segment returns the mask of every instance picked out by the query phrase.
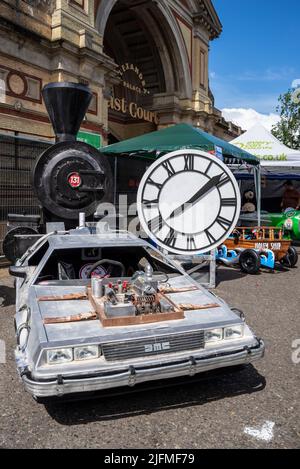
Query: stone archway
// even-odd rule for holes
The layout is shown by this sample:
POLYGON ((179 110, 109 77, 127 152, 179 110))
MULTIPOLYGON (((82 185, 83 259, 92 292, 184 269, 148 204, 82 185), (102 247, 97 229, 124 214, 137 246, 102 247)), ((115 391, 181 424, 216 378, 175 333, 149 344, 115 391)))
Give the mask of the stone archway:
POLYGON ((182 99, 190 99, 192 95, 192 88, 190 66, 185 44, 178 24, 175 17, 170 8, 164 0, 148 0, 142 3, 135 0, 107 0, 100 3, 96 16, 96 28, 105 40, 106 33, 110 18, 116 8, 121 4, 143 23, 146 33, 151 36, 154 43, 163 68, 166 86, 164 92, 168 94, 175 93, 182 99))

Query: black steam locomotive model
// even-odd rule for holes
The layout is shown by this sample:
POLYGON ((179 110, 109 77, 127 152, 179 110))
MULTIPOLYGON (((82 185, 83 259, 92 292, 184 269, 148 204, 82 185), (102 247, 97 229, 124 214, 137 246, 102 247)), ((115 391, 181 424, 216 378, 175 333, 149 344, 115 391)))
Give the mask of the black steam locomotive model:
POLYGON ((13 262, 40 236, 57 228, 69 230, 78 226, 79 213, 85 213, 86 221, 92 221, 98 205, 102 202, 113 202, 113 179, 111 169, 106 157, 93 147, 85 143, 76 141, 76 137, 92 98, 92 92, 88 87, 82 84, 65 82, 50 83, 43 88, 42 94, 56 137, 56 143, 48 148, 38 158, 32 171, 32 185, 42 208, 42 216, 9 214, 9 224, 10 228, 3 242, 3 251, 7 258, 13 262))

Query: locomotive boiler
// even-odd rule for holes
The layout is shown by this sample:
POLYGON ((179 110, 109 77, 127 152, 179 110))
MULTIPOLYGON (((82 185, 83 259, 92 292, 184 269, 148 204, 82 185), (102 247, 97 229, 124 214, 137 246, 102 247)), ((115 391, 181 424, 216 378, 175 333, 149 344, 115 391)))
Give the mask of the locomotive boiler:
POLYGON ((95 148, 87 144, 76 140, 77 134, 84 118, 92 98, 92 92, 86 85, 68 82, 48 83, 43 89, 42 94, 46 107, 56 138, 56 143, 50 146, 40 155, 35 163, 32 173, 32 187, 41 205, 41 216, 35 216, 24 214, 9 214, 8 219, 10 228, 3 242, 3 250, 6 257, 13 262, 40 236, 50 231, 76 228, 78 224, 79 213, 85 213, 86 221, 94 221, 97 208, 101 202, 113 202, 113 178, 108 159, 95 148))

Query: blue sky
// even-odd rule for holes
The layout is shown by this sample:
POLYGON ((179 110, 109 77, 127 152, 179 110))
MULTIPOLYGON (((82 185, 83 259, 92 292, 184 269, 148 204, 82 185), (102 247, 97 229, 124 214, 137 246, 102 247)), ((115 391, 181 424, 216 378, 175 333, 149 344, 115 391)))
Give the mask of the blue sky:
POLYGON ((212 42, 210 57, 210 81, 212 90, 215 96, 216 106, 221 109, 226 108, 250 108, 260 113, 267 114, 274 113, 279 95, 287 91, 294 79, 300 79, 300 0, 294 0, 242 0, 212 0, 223 25, 223 32, 220 38, 212 42))

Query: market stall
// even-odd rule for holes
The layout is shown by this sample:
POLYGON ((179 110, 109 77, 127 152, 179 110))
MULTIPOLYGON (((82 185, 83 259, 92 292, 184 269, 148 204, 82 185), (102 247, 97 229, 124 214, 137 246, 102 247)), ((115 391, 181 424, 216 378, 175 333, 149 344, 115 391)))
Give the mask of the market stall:
POLYGON ((259 158, 263 167, 280 167, 281 165, 287 167, 300 166, 300 150, 294 150, 288 147, 281 142, 261 124, 257 124, 240 136, 230 142, 232 144, 238 147, 242 150, 249 152, 259 158))
POLYGON ((260 214, 260 166, 259 159, 250 153, 240 148, 190 125, 183 123, 114 144, 105 147, 101 149, 102 153, 115 157, 113 164, 113 169, 115 180, 118 184, 115 184, 115 203, 120 192, 135 196, 137 186, 139 181, 145 170, 145 164, 149 166, 149 162, 167 153, 178 150, 185 149, 199 149, 214 154, 235 170, 243 168, 252 173, 252 178, 254 173, 255 186, 257 190, 258 210, 260 214), (126 190, 126 182, 121 179, 123 175, 131 180, 131 191, 126 190), (116 186, 122 189, 117 192, 116 186), (132 159, 136 161, 132 166, 132 159), (131 176, 136 172, 136 177, 131 176))
POLYGON ((200 149, 210 153, 214 153, 226 162, 244 163, 256 167, 259 165, 259 159, 250 153, 224 140, 218 138, 188 124, 183 123, 156 131, 104 147, 101 152, 108 155, 123 155, 142 158, 155 159, 165 153, 182 149, 200 149))
MULTIPOLYGON (((295 187, 300 190, 300 150, 294 150, 281 143, 278 139, 261 124, 257 124, 239 137, 230 142, 243 150, 253 153, 256 157, 260 159, 261 165, 262 187, 262 205, 265 210, 270 211, 279 211, 285 182, 289 180, 293 181, 295 187)), ((241 172, 238 177, 244 181, 243 187, 243 191, 250 187, 250 178, 247 172, 241 172)))

